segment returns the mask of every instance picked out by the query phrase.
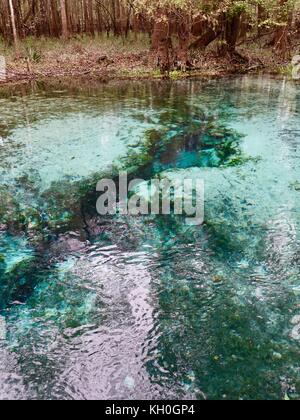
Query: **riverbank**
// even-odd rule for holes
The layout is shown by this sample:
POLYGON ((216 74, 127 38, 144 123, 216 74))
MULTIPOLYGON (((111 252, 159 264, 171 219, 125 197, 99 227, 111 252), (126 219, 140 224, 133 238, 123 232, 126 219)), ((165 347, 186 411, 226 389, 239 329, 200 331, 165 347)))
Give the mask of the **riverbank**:
MULTIPOLYGON (((4 56, 6 61, 6 77, 0 80, 0 85, 5 85, 52 78, 77 78, 94 79, 105 82, 112 80, 145 79, 158 79, 166 77, 157 70, 153 69, 153 65, 149 61, 149 37, 143 35, 130 37, 126 40, 113 38, 99 37, 92 39, 87 37, 83 38, 76 38, 63 43, 61 40, 37 39, 28 38, 22 42, 20 56, 16 58, 13 49, 0 44, 0 55, 4 56)), ((263 48, 258 45, 250 49, 245 45, 241 45, 238 50, 244 60, 239 57, 221 57, 215 52, 213 47, 204 52, 193 53, 193 70, 188 72, 174 71, 170 73, 169 77, 174 79, 190 77, 212 77, 261 71, 274 74, 290 74, 290 58, 284 59, 275 55, 271 48, 263 48)))

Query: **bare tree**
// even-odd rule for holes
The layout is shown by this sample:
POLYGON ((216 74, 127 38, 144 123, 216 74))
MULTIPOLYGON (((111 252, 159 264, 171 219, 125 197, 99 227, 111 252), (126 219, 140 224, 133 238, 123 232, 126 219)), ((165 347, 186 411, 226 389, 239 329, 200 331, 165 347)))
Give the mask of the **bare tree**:
POLYGON ((68 23, 66 5, 66 0, 60 0, 61 17, 62 27, 62 35, 63 39, 68 39, 69 37, 68 23))
POLYGON ((9 0, 10 15, 11 19, 11 23, 13 35, 15 51, 16 55, 19 55, 20 52, 19 47, 19 41, 18 34, 16 26, 15 13, 13 2, 13 0, 9 0))

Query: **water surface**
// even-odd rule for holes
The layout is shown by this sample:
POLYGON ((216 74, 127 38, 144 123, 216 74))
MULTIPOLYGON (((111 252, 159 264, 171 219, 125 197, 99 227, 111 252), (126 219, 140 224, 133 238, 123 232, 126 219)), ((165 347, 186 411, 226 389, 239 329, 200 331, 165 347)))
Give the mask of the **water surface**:
POLYGON ((0 399, 161 399, 165 398, 226 399, 300 399, 299 330, 296 317, 300 315, 300 229, 300 107, 299 84, 266 77, 239 77, 222 80, 143 83, 136 82, 78 87, 69 83, 30 86, 0 92, 0 283, 0 311, 6 326, 6 338, 0 341, 0 399), (200 178, 205 180, 205 224, 195 227, 187 226, 183 217, 98 218, 95 212, 95 181, 104 174, 114 176, 120 167, 139 177, 167 176, 171 179, 200 178))

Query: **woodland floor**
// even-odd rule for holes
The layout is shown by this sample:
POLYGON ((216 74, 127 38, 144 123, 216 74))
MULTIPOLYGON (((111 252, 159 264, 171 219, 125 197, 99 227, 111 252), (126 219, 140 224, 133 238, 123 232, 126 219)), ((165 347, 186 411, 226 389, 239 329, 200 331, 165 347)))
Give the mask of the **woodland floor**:
MULTIPOLYGON (((96 79, 104 82, 113 79, 150 79, 163 77, 158 70, 153 70, 153 66, 149 65, 149 37, 142 35, 136 36, 130 35, 128 39, 117 38, 97 37, 92 39, 87 37, 72 39, 66 42, 55 39, 40 39, 28 38, 21 43, 21 53, 17 59, 12 48, 0 42, 0 54, 6 58, 6 80, 0 82, 0 84, 20 83, 32 80, 41 80, 51 78, 61 78, 70 77, 75 78, 96 79)), ((232 74, 262 71, 267 73, 280 74, 291 74, 291 56, 297 53, 297 47, 293 48, 287 58, 277 56, 272 49, 264 46, 265 40, 261 40, 260 43, 245 43, 238 46, 237 51, 248 60, 226 57, 220 59, 213 45, 207 51, 193 53, 193 70, 185 73, 174 71, 170 73, 170 77, 174 79, 193 76, 214 77, 232 74)))

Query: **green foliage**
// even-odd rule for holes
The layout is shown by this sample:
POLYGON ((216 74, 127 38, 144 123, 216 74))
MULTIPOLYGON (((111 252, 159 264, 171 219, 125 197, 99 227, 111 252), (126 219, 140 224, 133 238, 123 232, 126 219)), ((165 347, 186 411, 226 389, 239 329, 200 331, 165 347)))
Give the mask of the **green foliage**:
POLYGON ((29 60, 33 62, 38 63, 41 61, 42 57, 42 52, 36 48, 28 47, 26 50, 26 55, 29 60))
POLYGON ((158 13, 166 13, 176 11, 177 13, 181 11, 185 14, 190 13, 196 16, 200 14, 205 15, 212 18, 220 15, 225 12, 230 18, 244 13, 257 22, 257 7, 260 6, 265 12, 269 25, 274 25, 279 22, 286 21, 289 14, 293 9, 298 8, 300 4, 299 0, 225 0, 221 1, 211 0, 135 0, 134 3, 137 11, 142 11, 152 17, 158 16, 158 13))
POLYGON ((292 78, 293 70, 293 66, 292 64, 288 64, 288 65, 278 67, 276 72, 281 75, 290 77, 291 78, 292 78))

